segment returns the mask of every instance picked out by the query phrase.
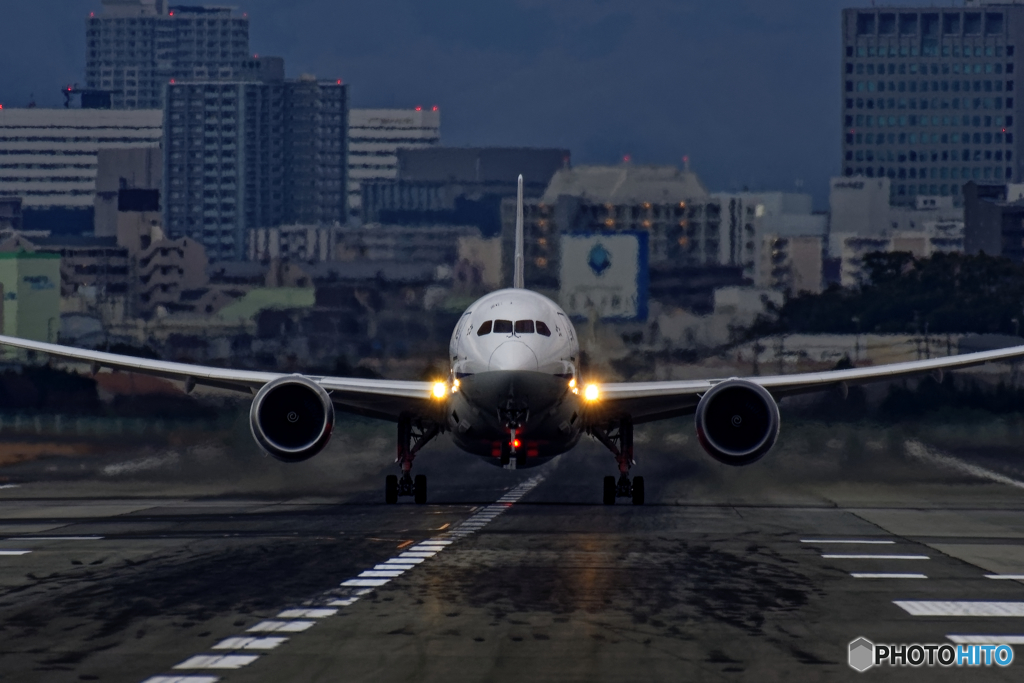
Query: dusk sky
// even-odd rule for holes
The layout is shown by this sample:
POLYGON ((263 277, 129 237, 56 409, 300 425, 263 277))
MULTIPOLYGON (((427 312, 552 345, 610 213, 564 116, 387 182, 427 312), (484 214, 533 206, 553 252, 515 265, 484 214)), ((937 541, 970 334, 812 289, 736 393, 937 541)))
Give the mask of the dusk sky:
MULTIPOLYGON (((570 149, 574 164, 619 162, 627 153, 635 163, 681 163, 685 154, 710 190, 762 189, 812 192, 817 209, 827 208, 828 179, 839 168, 839 85, 841 8, 871 3, 830 0, 729 0, 725 2, 594 0, 483 2, 476 0, 378 0, 371 2, 238 0, 235 4, 251 18, 251 51, 284 57, 289 77, 309 73, 350 83, 353 107, 440 106, 443 145, 557 146, 570 149)), ((84 18, 102 8, 99 0, 4 1, 4 19, 0 24, 0 103, 8 107, 23 107, 34 97, 39 106, 61 106, 60 87, 84 80, 84 18)))

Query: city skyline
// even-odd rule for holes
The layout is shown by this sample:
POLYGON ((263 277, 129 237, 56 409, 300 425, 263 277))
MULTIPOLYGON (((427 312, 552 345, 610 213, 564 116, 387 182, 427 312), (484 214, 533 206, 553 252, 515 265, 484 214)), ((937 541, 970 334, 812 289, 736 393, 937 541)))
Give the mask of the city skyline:
MULTIPOLYGON (((239 2, 237 11, 249 14, 253 52, 284 57, 290 78, 305 73, 340 75, 352 86, 352 107, 439 106, 445 113, 444 145, 558 146, 572 149, 574 163, 619 163, 627 154, 635 163, 680 164, 686 155, 711 189, 804 191, 812 194, 816 209, 827 207, 828 179, 841 173, 840 148, 835 128, 840 106, 835 77, 841 67, 841 9, 870 6, 870 2, 778 2, 769 7, 747 0, 722 8, 689 3, 652 2, 636 9, 616 0, 599 3, 574 2, 554 8, 531 2, 482 7, 454 1, 423 7, 395 0, 364 8, 306 0, 283 6, 266 0, 239 2)), ((0 29, 0 63, 19 66, 0 71, 0 103, 18 108, 33 100, 43 107, 62 106, 61 86, 85 82, 84 22, 90 11, 101 12, 100 1, 45 0, 6 9, 8 19, 0 29)))

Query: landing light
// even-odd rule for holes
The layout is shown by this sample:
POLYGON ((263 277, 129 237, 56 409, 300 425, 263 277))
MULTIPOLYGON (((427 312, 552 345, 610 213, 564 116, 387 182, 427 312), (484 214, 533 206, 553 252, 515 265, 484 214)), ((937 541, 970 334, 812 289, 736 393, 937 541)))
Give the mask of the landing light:
POLYGON ((596 401, 599 396, 599 391, 597 385, 593 384, 590 384, 585 387, 584 396, 587 401, 596 401))
POLYGON ((456 393, 459 389, 460 387, 460 383, 459 379, 454 379, 453 384, 451 389, 452 393, 456 393))
POLYGON ((443 398, 446 396, 448 389, 446 383, 442 382, 436 382, 433 387, 433 396, 438 399, 443 398))

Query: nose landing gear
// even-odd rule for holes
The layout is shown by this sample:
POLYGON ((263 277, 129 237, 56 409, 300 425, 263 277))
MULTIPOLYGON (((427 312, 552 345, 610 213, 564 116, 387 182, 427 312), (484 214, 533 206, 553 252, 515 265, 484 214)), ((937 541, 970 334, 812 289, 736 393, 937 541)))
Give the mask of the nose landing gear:
POLYGON ((603 488, 603 504, 608 505, 614 504, 617 498, 631 498, 633 505, 643 505, 645 501, 645 489, 643 476, 637 476, 630 480, 629 473, 630 467, 635 464, 633 444, 633 424, 631 418, 627 416, 619 420, 609 429, 592 428, 590 432, 615 455, 620 474, 617 482, 614 476, 605 476, 603 488))
POLYGON ((400 496, 412 496, 416 504, 425 504, 427 500, 427 477, 421 474, 412 478, 411 471, 412 465, 418 451, 440 432, 440 426, 433 422, 425 423, 418 420, 414 421, 408 413, 400 415, 398 426, 398 446, 396 460, 402 471, 402 476, 388 475, 385 482, 385 503, 396 504, 400 496))

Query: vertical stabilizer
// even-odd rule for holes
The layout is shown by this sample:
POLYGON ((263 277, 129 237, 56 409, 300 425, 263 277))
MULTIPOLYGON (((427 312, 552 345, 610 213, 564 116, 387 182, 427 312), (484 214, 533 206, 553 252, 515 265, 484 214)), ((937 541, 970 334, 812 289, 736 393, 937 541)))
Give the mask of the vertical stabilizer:
POLYGON ((524 247, 523 204, 523 176, 520 174, 518 178, 517 209, 515 243, 514 279, 513 288, 524 288, 524 247))

